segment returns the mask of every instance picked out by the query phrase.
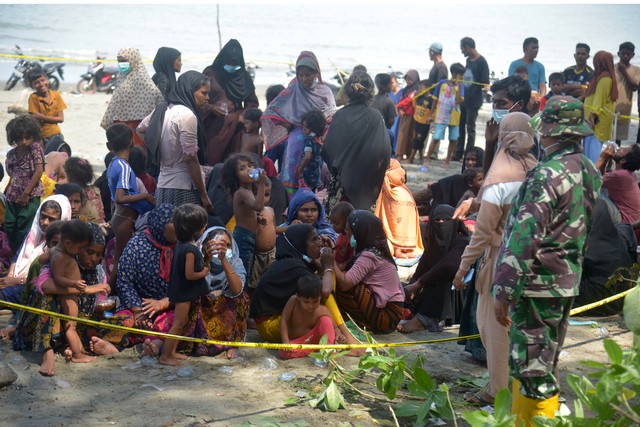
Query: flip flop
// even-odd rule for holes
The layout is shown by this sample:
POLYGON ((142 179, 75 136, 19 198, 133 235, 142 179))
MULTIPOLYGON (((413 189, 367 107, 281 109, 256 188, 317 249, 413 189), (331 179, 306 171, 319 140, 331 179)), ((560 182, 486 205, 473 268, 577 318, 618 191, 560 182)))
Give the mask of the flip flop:
POLYGON ((468 392, 463 395, 463 400, 468 403, 480 406, 488 406, 486 405, 493 406, 495 402, 490 402, 482 398, 479 392, 477 393, 468 392))

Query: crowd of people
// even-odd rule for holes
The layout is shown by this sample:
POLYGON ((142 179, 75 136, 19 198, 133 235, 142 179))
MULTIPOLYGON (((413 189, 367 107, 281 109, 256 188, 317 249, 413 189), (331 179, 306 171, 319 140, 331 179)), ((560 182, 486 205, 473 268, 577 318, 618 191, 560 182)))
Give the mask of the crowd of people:
MULTIPOLYGON (((12 325, 2 331, 2 339, 12 338, 15 349, 42 352, 41 375, 54 376, 57 349, 71 362, 82 363, 140 344, 143 355, 158 357, 160 364, 177 365, 190 356, 240 355, 238 348, 124 333, 109 327, 115 325, 228 342, 241 342, 250 326, 266 341, 280 343, 357 342, 345 323, 346 316, 372 333, 440 331, 447 325, 459 322, 461 335, 479 331, 482 341, 467 342, 465 349, 487 364, 490 380, 484 391, 464 395, 472 403, 489 404, 514 376, 514 411, 526 422, 533 413, 554 414, 560 386, 554 372, 574 300, 585 303, 621 290, 621 285, 606 289, 605 282, 618 267, 632 264, 640 231, 640 144, 627 142, 632 98, 640 83, 640 69, 630 64, 635 45, 627 41, 619 46, 617 65, 611 53, 600 50, 588 67, 589 45, 576 44, 575 65, 549 75, 550 91, 544 66, 536 60, 539 41, 531 36, 523 42, 524 57, 511 63, 509 76, 490 85, 493 109, 486 127, 484 150, 475 146, 477 117, 489 82, 489 66, 469 36, 459 42, 467 64, 444 65, 442 43, 430 44, 431 73, 425 81, 409 69, 402 89, 393 74, 370 76, 362 64, 355 68, 336 97, 323 80, 316 54, 303 50, 295 63, 296 75, 287 86, 270 86, 263 112, 239 42, 231 39, 202 73, 190 69, 176 77, 182 66, 180 50, 162 46, 152 62, 156 73, 150 78, 137 48, 122 48, 117 55, 121 78, 101 122, 107 141, 106 171, 95 183, 91 163, 73 155, 60 130, 66 106, 59 92, 49 89, 46 75, 37 71, 28 76, 34 92, 29 99, 29 114, 16 117, 7 124, 9 184, 2 195, 4 217, 0 256, 6 268, 0 282, 0 299, 72 316, 100 319, 105 327, 94 327, 26 311, 16 311, 12 325), (462 170, 411 194, 403 165, 418 159, 427 169, 447 130, 448 146, 444 167, 461 160, 462 170), (418 265, 408 284, 402 283, 396 265, 409 259, 418 265)), ((309 350, 279 351, 282 358, 304 357, 309 350)))

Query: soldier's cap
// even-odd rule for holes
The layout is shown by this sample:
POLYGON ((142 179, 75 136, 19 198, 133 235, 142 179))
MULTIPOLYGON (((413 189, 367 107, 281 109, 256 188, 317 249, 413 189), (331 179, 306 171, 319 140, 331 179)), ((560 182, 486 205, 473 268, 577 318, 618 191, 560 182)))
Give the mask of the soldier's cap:
POLYGON ((442 54, 443 50, 443 46, 442 44, 438 42, 435 42, 430 45, 429 50, 431 50, 437 54, 442 54))
POLYGON ((584 106, 582 102, 575 98, 570 96, 553 96, 548 101, 543 111, 532 118, 530 122, 535 131, 544 136, 554 136, 567 135, 586 136, 594 134, 592 130, 584 119, 584 106))

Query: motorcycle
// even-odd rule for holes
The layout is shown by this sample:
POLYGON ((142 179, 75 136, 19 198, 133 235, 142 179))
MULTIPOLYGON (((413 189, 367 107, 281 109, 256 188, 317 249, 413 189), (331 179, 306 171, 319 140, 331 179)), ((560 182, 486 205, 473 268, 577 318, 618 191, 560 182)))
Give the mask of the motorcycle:
MULTIPOLYGON (((8 91, 14 88, 18 81, 21 81, 25 87, 29 87, 28 79, 28 75, 35 70, 40 69, 45 72, 49 79, 49 85, 51 90, 58 90, 60 85, 60 80, 64 80, 63 75, 63 68, 66 64, 62 62, 52 62, 42 65, 37 61, 24 58, 19 58, 12 74, 6 83, 4 90, 8 91), (57 71, 59 78, 54 75, 57 71)), ((14 51, 16 55, 23 56, 20 46, 16 45, 14 51)))
POLYGON ((106 65, 103 61, 106 58, 98 56, 97 61, 89 65, 86 73, 82 75, 80 80, 77 85, 77 91, 84 94, 88 93, 105 92, 108 94, 113 93, 116 87, 117 80, 120 73, 117 66, 106 65))

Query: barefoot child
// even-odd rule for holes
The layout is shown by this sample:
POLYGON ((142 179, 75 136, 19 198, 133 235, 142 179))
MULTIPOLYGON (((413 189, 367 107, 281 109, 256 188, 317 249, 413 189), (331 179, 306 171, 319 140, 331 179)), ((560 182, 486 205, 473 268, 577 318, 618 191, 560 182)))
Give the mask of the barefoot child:
MULTIPOLYGON (((274 210, 266 205, 258 215, 258 228, 256 236, 256 246, 253 264, 253 270, 249 273, 248 290, 251 297, 260 278, 264 272, 276 259, 276 227, 274 210)), ((265 181, 265 190, 264 201, 265 205, 269 203, 271 192, 271 180, 265 181)))
MULTIPOLYGON (((174 251, 171 269, 171 279, 168 292, 169 300, 175 307, 174 321, 168 334, 181 335, 186 325, 191 303, 199 297, 209 293, 209 287, 205 279, 209 272, 212 255, 210 250, 205 257, 194 242, 203 234, 207 224, 207 213, 201 206, 193 204, 183 204, 176 209, 173 215, 173 222, 178 242, 174 251)), ((187 359, 187 356, 176 353, 178 341, 174 339, 166 339, 164 345, 162 353, 159 359, 159 364, 170 365, 178 365, 182 360, 187 359)))
MULTIPOLYGON (((50 257, 50 266, 54 284, 59 287, 78 290, 83 293, 88 285, 81 278, 80 269, 76 257, 80 251, 90 243, 92 234, 91 230, 88 225, 79 220, 71 220, 63 224, 61 231, 60 241, 56 247, 52 249, 50 257)), ((75 321, 64 321, 65 337, 71 351, 71 361, 77 363, 86 363, 96 361, 95 357, 85 354, 80 338, 77 333, 75 321)), ((60 298, 60 305, 62 313, 70 316, 77 317, 79 312, 77 296, 72 294, 62 294, 60 298)))
POLYGON ((41 126, 43 142, 44 148, 55 139, 64 141, 58 124, 64 122, 64 110, 67 106, 58 91, 50 90, 49 85, 49 79, 47 75, 44 71, 39 70, 28 75, 29 85, 36 91, 30 95, 28 101, 28 111, 31 116, 38 120, 41 126))
POLYGON ((443 80, 438 83, 434 92, 433 97, 436 106, 433 112, 433 121, 435 124, 435 128, 433 136, 424 164, 425 166, 429 166, 430 157, 440 140, 444 139, 445 129, 448 128, 449 138, 449 144, 447 156, 444 162, 444 168, 448 167, 459 137, 459 123, 460 125, 461 104, 464 98, 464 86, 461 84, 465 70, 465 67, 458 63, 453 63, 450 68, 452 78, 448 80, 443 80))
POLYGON ((41 133, 39 123, 32 116, 20 116, 10 120, 6 127, 7 139, 10 146, 14 147, 6 154, 6 170, 11 179, 5 191, 6 200, 4 230, 8 238, 12 251, 17 252, 29 230, 40 204, 40 199, 43 195, 43 188, 41 179, 44 169, 44 153, 41 142, 41 133))
POLYGON ((262 136, 260 133, 260 119, 262 115, 262 111, 257 108, 252 108, 244 111, 244 125, 245 133, 242 134, 241 147, 240 153, 255 153, 262 157, 263 153, 263 141, 262 136))
POLYGON ((245 154, 234 154, 225 161, 221 171, 222 182, 228 194, 233 200, 233 208, 236 224, 233 233, 233 238, 239 247, 239 254, 246 272, 251 272, 256 244, 256 235, 258 228, 258 215, 264 208, 265 183, 268 179, 263 169, 257 169, 257 191, 255 197, 251 187, 256 181, 252 176, 256 170, 252 164, 249 156, 245 154))
MULTIPOLYGON (((318 344, 323 336, 327 335, 327 344, 333 344, 335 340, 335 326, 329 311, 321 302, 322 288, 322 281, 317 275, 304 275, 297 280, 298 289, 296 294, 290 297, 282 313, 280 324, 282 343, 301 344, 318 344)), ((304 357, 315 350, 279 350, 279 355, 284 359, 288 359, 304 357)))
POLYGON ((110 287, 115 288, 118 261, 127 243, 133 235, 135 221, 139 215, 151 210, 155 204, 155 200, 153 196, 147 193, 143 194, 139 193, 136 178, 128 162, 133 142, 133 132, 126 124, 119 123, 109 126, 106 132, 108 148, 116 154, 107 170, 107 180, 111 194, 112 208, 112 214, 111 227, 115 235, 115 250, 113 262, 113 268, 109 280, 110 287))

